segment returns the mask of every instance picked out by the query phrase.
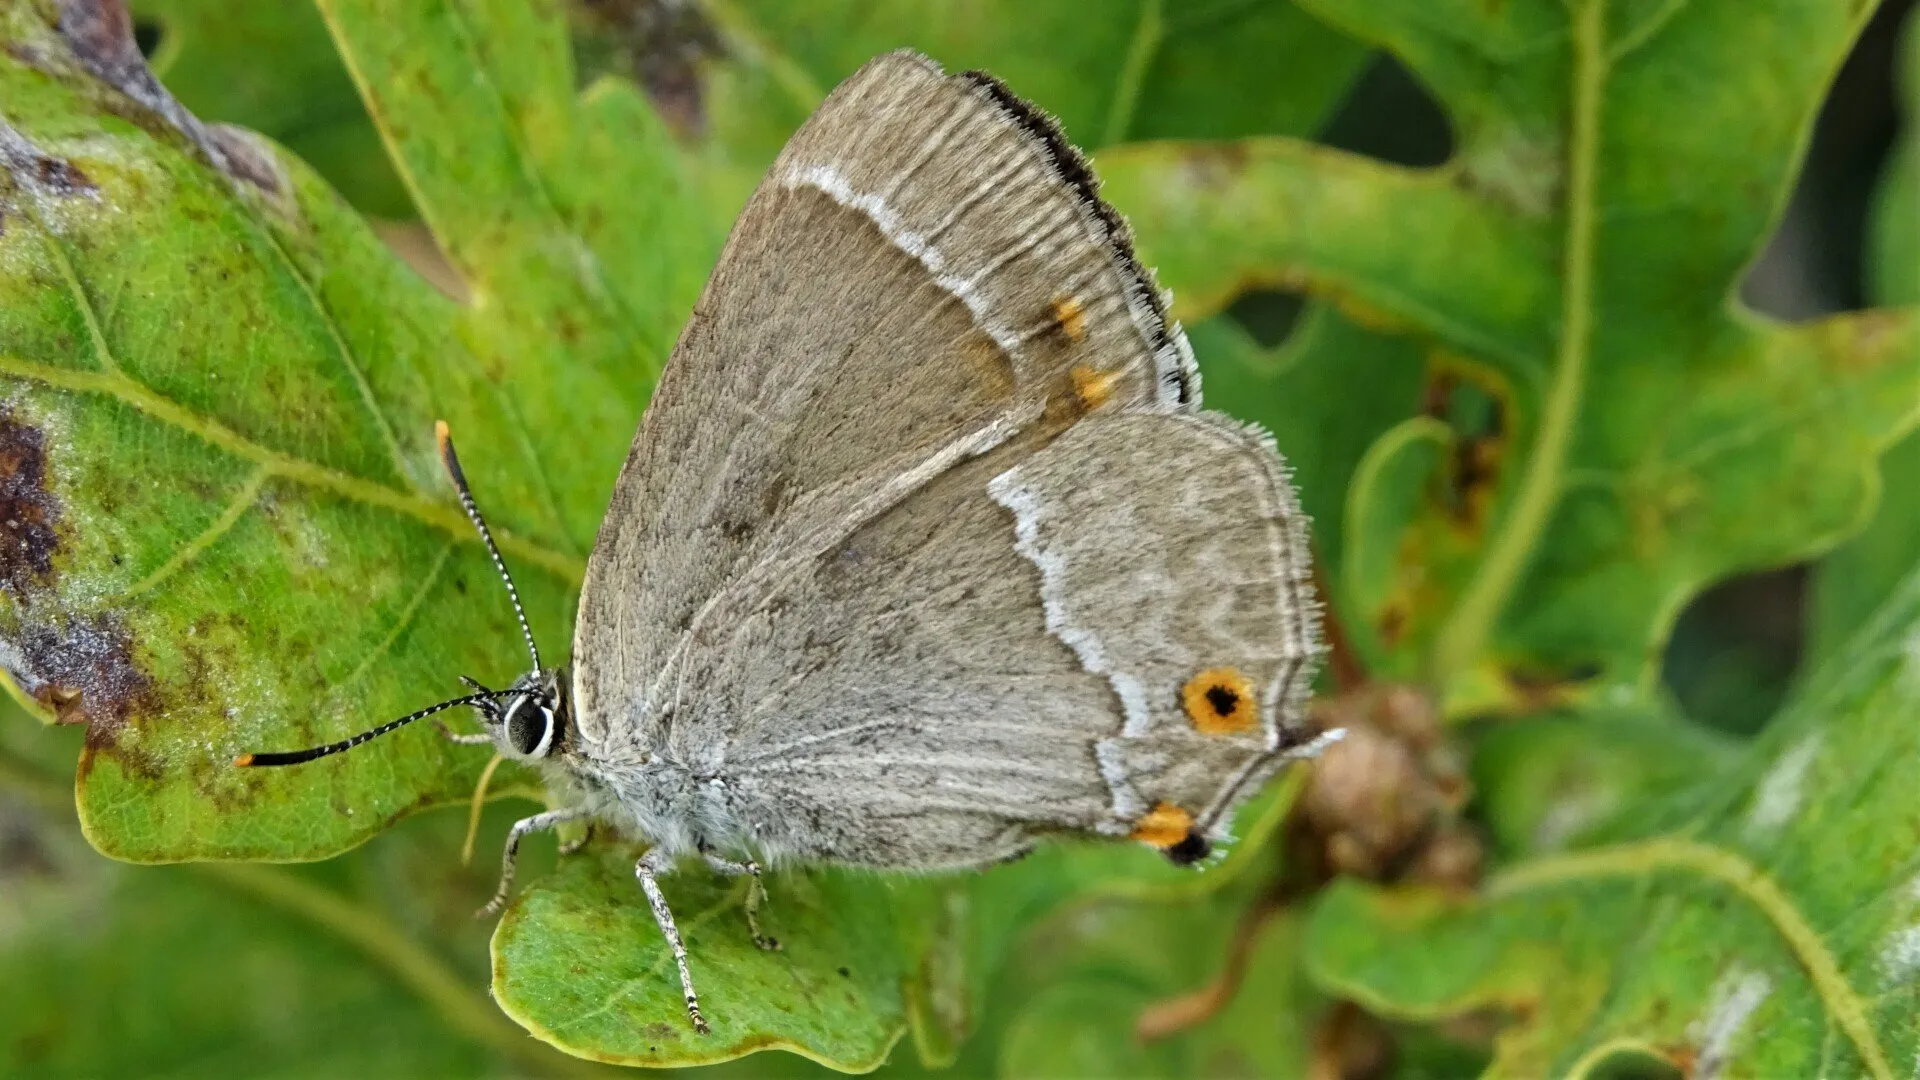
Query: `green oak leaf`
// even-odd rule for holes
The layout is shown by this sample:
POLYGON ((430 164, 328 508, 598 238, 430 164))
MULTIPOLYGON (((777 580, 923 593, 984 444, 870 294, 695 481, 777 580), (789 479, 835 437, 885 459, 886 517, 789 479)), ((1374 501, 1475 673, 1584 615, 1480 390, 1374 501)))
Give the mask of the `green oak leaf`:
POLYGON ((1628 1050, 1666 1060, 1687 1072, 1735 1076, 1909 1076, 1920 1049, 1920 860, 1912 844, 1920 819, 1908 769, 1920 747, 1920 572, 1901 581, 1874 619, 1831 659, 1747 752, 1663 798, 1646 798, 1581 848, 1513 863, 1491 877, 1479 898, 1341 884, 1322 896, 1308 926, 1308 966, 1321 986, 1388 1016, 1417 1020, 1492 1009, 1510 1018, 1489 1076, 1590 1075, 1601 1060, 1628 1050))
POLYGON ((494 994, 510 1015, 542 1039, 582 1056, 624 1065, 697 1064, 724 1060, 769 1047, 788 1049, 847 1071, 865 1071, 880 1064, 905 1028, 901 959, 911 926, 896 926, 893 890, 915 888, 917 882, 893 883, 868 873, 834 872, 770 876, 764 929, 783 944, 778 953, 757 949, 748 933, 742 910, 747 883, 706 874, 678 874, 662 883, 689 951, 712 1033, 702 1037, 689 1024, 672 958, 645 903, 637 902, 633 866, 638 851, 608 844, 590 854, 562 860, 558 870, 530 887, 503 919, 493 941, 494 994))
POLYGON ((1718 774, 1738 761, 1739 744, 1685 717, 1670 703, 1633 702, 1611 706, 1595 704, 1574 713, 1531 717, 1524 723, 1495 723, 1466 733, 1472 741, 1472 781, 1479 798, 1478 814, 1500 854, 1508 860, 1558 852, 1589 843, 1617 825, 1618 820, 1691 785, 1700 776, 1718 774))
MULTIPOLYGON (((561 862, 558 871, 531 884, 509 908, 493 941, 495 998, 509 1014, 544 1040, 583 1057, 626 1065, 711 1063, 768 1048, 787 1049, 843 1070, 877 1067, 909 1030, 919 1057, 944 1065, 992 1005, 987 982, 1038 923, 1113 901, 1178 910, 1266 879, 1279 849, 1275 840, 1302 779, 1292 772, 1242 809, 1236 819, 1237 842, 1205 873, 1176 866, 1141 846, 1069 841, 1043 847, 1018 863, 973 875, 922 878, 839 871, 770 874, 762 929, 782 943, 781 952, 760 951, 751 941, 745 918, 746 883, 683 870, 661 883, 679 924, 712 1034, 698 1037, 687 1021, 672 957, 637 891, 633 870, 637 850, 608 843, 561 862)), ((917 1057, 895 1050, 894 1062, 917 1057)))
POLYGON ((457 305, 419 280, 299 161, 239 130, 202 125, 150 81, 104 7, 77 2, 15 4, 0 23, 5 232, 0 235, 0 362, 14 519, 29 530, 6 554, 0 628, 12 681, 44 707, 90 727, 77 790, 87 835, 103 852, 133 860, 322 857, 358 843, 407 810, 467 796, 486 754, 448 746, 424 725, 392 736, 377 753, 346 755, 298 771, 234 770, 235 754, 326 742, 458 691, 457 673, 500 684, 527 666, 504 596, 438 468, 431 431, 437 417, 468 436, 469 472, 521 577, 535 631, 551 650, 563 647, 584 558, 617 463, 718 235, 688 204, 670 140, 635 96, 606 91, 579 106, 565 68, 565 27, 511 4, 489 17, 521 46, 503 71, 458 44, 464 9, 403 4, 406 15, 348 2, 329 7, 357 70, 372 79, 379 48, 410 40, 408 85, 492 75, 516 97, 416 94, 407 108, 368 88, 427 218, 473 297, 457 305), (530 147, 511 104, 540 114, 541 147, 530 147), (636 253, 632 229, 648 229, 658 264, 636 253), (571 172, 586 161, 588 177, 547 183, 541 169, 571 172), (352 31, 372 21, 374 44, 356 49, 352 31))
MULTIPOLYGON (((1720 577, 1801 559, 1830 547, 1863 525, 1876 495, 1875 459, 1920 418, 1920 332, 1912 307, 1859 312, 1796 326, 1774 323, 1738 306, 1737 282, 1779 212, 1818 102, 1872 5, 1527 0, 1491 6, 1463 0, 1304 3, 1333 24, 1393 52, 1438 98, 1452 118, 1458 152, 1438 169, 1407 169, 1284 138, 1120 146, 1100 156, 1109 194, 1134 217, 1145 260, 1158 265, 1188 319, 1210 314, 1253 284, 1295 289, 1334 304, 1357 324, 1419 344, 1429 389, 1419 409, 1382 428, 1348 495, 1336 604, 1357 647, 1385 677, 1431 679, 1443 687, 1450 712, 1522 712, 1623 685, 1637 692, 1651 685, 1670 625, 1689 598, 1720 577)), ((1356 382, 1343 398, 1323 401, 1319 429, 1381 423, 1372 384, 1356 382)))
POLYGON ((1279 911, 1251 917, 1249 926, 1240 925, 1241 909, 1220 904, 1198 904, 1172 908, 1113 906, 1089 912, 1025 960, 1032 991, 998 1039, 996 1075, 1007 1077, 1307 1077, 1312 1050, 1312 1025, 1324 1002, 1301 978, 1297 960, 1302 919, 1279 911), (1227 971, 1240 981, 1221 988, 1223 1000, 1213 1012, 1178 1032, 1143 1041, 1136 1033, 1136 1022, 1148 1010, 1208 990, 1227 971), (1237 933, 1251 936, 1239 961, 1229 960, 1237 933))
MULTIPOLYGON (((1808 664, 1840 647, 1913 565, 1920 548, 1920 438, 1910 437, 1888 452, 1882 464, 1882 498, 1871 526, 1819 563, 1809 596, 1808 664)), ((1878 304, 1920 305, 1920 17, 1907 15, 1897 62, 1904 127, 1881 176, 1868 231, 1867 293, 1878 304)))
POLYGON ((799 5, 778 0, 705 0, 704 6, 740 62, 719 75, 714 110, 715 135, 746 161, 764 164, 831 87, 877 53, 907 45, 926 52, 950 70, 985 68, 1056 116, 1077 145, 1095 150, 1128 141, 1173 137, 1231 138, 1257 134, 1307 134, 1317 129, 1359 72, 1368 50, 1307 15, 1292 3, 1257 0, 1151 0, 1095 5, 1019 0, 927 0, 911 4, 875 4, 860 0, 837 0, 799 5))

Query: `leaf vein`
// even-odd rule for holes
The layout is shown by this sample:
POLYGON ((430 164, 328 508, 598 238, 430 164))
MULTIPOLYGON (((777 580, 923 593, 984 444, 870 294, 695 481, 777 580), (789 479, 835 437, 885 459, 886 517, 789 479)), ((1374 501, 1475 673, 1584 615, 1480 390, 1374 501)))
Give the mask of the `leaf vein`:
MULTIPOLYGON (((276 476, 364 504, 408 516, 443 531, 461 542, 480 543, 463 514, 457 508, 264 447, 214 420, 199 415, 135 381, 121 376, 67 369, 0 355, 0 376, 36 382, 64 391, 105 395, 233 455, 268 468, 276 476)), ((577 587, 584 579, 584 561, 512 533, 497 529, 494 536, 502 550, 560 576, 577 587)))
POLYGON ((126 590, 117 601, 123 603, 149 591, 179 572, 231 530, 258 499, 261 492, 275 473, 268 465, 260 464, 247 478, 223 510, 209 526, 185 544, 161 565, 126 590))
POLYGON ((1757 867, 1731 851, 1702 842, 1668 837, 1541 859, 1500 874, 1488 883, 1487 896, 1496 898, 1596 877, 1639 876, 1665 869, 1687 869, 1732 888, 1755 905, 1773 923, 1807 973, 1830 1016, 1849 1037, 1875 1080, 1893 1080, 1893 1071, 1868 1018, 1866 1003, 1847 979, 1834 956, 1782 888, 1757 867))
POLYGON ((1140 0, 1139 12, 1129 46, 1118 75, 1101 145, 1112 145, 1124 141, 1131 128, 1146 74, 1164 40, 1163 0, 1140 0))
POLYGON ((1526 568, 1560 500, 1563 473, 1583 399, 1591 345, 1599 126, 1606 77, 1605 0, 1585 0, 1573 15, 1573 69, 1563 265, 1561 331, 1556 362, 1534 445, 1507 516, 1439 637, 1433 660, 1434 673, 1443 680, 1471 664, 1484 646, 1526 568))
POLYGON ((73 298, 88 332, 96 358, 102 369, 117 376, 123 372, 108 345, 96 306, 87 293, 58 235, 35 215, 35 222, 44 238, 44 244, 73 298))
POLYGON ((336 691, 356 684, 391 648, 411 625, 444 571, 455 545, 450 539, 436 555, 433 564, 409 598, 401 613, 389 631, 336 687, 336 691))
POLYGON ((271 229, 256 220, 256 224, 268 244, 299 286, 302 293, 325 328, 339 358, 351 377, 363 404, 386 446, 394 466, 397 480, 409 487, 414 488, 394 424, 377 398, 365 373, 329 310, 320 298, 313 286, 271 229))

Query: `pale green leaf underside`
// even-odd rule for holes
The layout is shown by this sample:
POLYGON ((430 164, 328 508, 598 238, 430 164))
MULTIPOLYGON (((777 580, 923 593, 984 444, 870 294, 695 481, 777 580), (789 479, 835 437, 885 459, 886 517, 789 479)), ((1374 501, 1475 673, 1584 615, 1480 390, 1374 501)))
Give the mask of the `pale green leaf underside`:
POLYGON ((1610 1047, 1631 1045, 1679 1063, 1714 1057, 1730 1075, 1909 1075, 1920 1044, 1911 1020, 1920 1006, 1920 859, 1910 842, 1920 821, 1906 765, 1920 755, 1920 681, 1914 641, 1920 640, 1920 575, 1910 575, 1867 628, 1835 656, 1757 745, 1732 766, 1702 773, 1687 788, 1627 811, 1600 846, 1536 858, 1494 875, 1480 901, 1342 887, 1323 899, 1309 927, 1310 965, 1327 985, 1391 1015, 1432 1018, 1493 1005, 1522 1017, 1500 1042, 1495 1076, 1580 1074, 1610 1047))

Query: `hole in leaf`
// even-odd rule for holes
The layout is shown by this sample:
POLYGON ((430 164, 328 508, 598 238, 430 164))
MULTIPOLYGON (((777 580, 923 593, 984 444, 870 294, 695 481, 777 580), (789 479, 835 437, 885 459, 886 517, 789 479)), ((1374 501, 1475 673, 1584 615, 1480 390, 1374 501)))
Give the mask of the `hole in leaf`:
POLYGON ((1383 53, 1370 64, 1320 133, 1319 141, 1331 147, 1392 163, 1412 167, 1432 167, 1446 162, 1454 153, 1454 140, 1448 118, 1437 100, 1397 61, 1383 53))
POLYGON ((1738 735, 1751 735, 1762 728, 1780 706, 1795 678, 1803 653, 1807 567, 1794 567, 1723 580, 1694 599, 1678 618, 1663 660, 1663 679, 1689 717, 1716 729, 1738 735))
POLYGON ((1291 335, 1305 306, 1306 297, 1300 293, 1280 290, 1257 290, 1241 294, 1226 310, 1226 314, 1240 325, 1262 348, 1271 349, 1280 345, 1291 335))
POLYGON ((1899 34, 1915 0, 1891 0, 1876 12, 1841 68, 1818 115, 1804 163, 1780 223, 1740 284, 1740 298, 1748 307, 1780 319, 1803 320, 1865 306, 1863 253, 1874 192, 1900 122, 1895 81, 1895 63, 1899 34))
POLYGON ((155 54, 164 38, 164 27, 159 21, 148 18, 135 18, 134 23, 134 36, 136 45, 142 56, 151 59, 155 54))

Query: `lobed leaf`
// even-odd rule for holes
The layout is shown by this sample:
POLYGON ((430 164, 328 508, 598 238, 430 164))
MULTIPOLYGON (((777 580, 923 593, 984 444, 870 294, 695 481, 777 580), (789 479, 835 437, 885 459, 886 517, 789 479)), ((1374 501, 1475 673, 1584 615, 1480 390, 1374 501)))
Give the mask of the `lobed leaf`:
POLYGON ((1920 731, 1910 721, 1920 703, 1920 574, 1909 574, 1874 618, 1734 765, 1699 772, 1685 788, 1641 803, 1594 837, 1602 844, 1520 862, 1493 876, 1478 899, 1342 883, 1323 896, 1308 926, 1309 965, 1321 985, 1389 1016, 1424 1019, 1492 1009, 1511 1021, 1497 1045, 1493 1076, 1589 1075, 1615 1054, 1629 1051, 1669 1062, 1683 1071, 1727 1075, 1907 1075, 1920 1047, 1911 1019, 1919 1005, 1920 865, 1910 842, 1920 818, 1903 765, 1920 753, 1920 731))
POLYGON ((1920 333, 1911 307, 1854 313, 1804 325, 1778 325, 1739 308, 1734 290, 1778 212, 1821 95, 1868 13, 1863 5, 1559 2, 1321 4, 1306 5, 1334 24, 1394 52, 1441 101, 1453 123, 1458 152, 1440 169, 1406 169, 1284 139, 1132 145, 1101 157, 1111 194, 1136 220, 1146 260, 1160 265, 1189 319, 1215 311, 1251 283, 1302 290, 1421 353, 1426 392, 1392 423, 1370 384, 1321 402, 1316 431, 1367 432, 1374 444, 1348 491, 1335 605, 1376 674, 1443 683, 1451 712, 1522 712, 1618 687, 1645 690, 1673 620, 1688 599, 1717 578, 1815 555, 1862 526, 1874 501, 1876 458, 1915 423, 1920 387, 1920 333))

